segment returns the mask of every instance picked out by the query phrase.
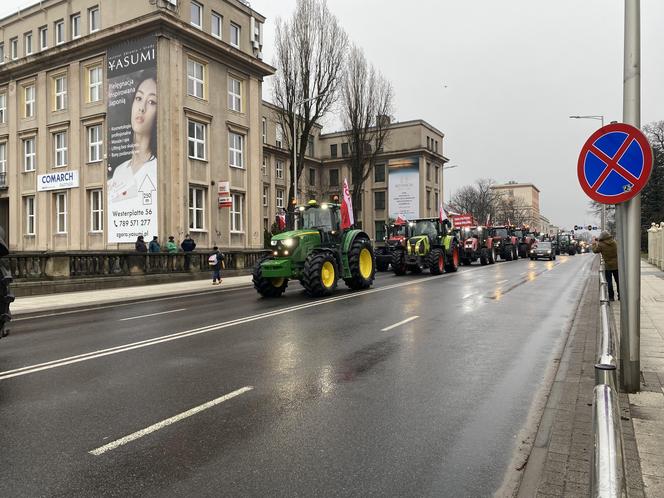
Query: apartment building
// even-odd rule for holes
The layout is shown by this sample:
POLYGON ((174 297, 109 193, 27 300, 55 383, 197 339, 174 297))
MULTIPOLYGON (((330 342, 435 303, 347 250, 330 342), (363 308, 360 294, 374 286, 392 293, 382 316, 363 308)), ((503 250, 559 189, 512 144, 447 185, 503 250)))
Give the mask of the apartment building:
POLYGON ((262 211, 249 207, 261 197, 263 148, 262 131, 262 80, 275 70, 261 59, 263 18, 245 2, 234 0, 45 0, 0 20, 0 224, 5 228, 11 251, 131 249, 138 235, 182 238, 189 232, 201 247, 262 247, 262 211))
POLYGON ((505 184, 492 185, 491 189, 499 195, 504 197, 509 201, 513 201, 518 210, 524 212, 525 222, 535 230, 548 234, 550 224, 548 219, 543 216, 540 212, 540 190, 533 183, 520 183, 512 181, 505 184))

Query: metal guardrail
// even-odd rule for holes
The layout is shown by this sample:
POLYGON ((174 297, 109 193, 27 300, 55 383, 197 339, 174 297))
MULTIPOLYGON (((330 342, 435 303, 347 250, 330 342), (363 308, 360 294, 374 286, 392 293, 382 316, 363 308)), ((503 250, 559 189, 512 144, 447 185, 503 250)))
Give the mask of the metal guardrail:
POLYGON ((609 302, 607 284, 602 265, 599 276, 600 282, 600 322, 601 328, 598 342, 597 361, 595 365, 595 386, 593 392, 593 422, 594 448, 591 465, 591 497, 619 497, 626 496, 623 441, 617 389, 618 340, 615 322, 609 302))

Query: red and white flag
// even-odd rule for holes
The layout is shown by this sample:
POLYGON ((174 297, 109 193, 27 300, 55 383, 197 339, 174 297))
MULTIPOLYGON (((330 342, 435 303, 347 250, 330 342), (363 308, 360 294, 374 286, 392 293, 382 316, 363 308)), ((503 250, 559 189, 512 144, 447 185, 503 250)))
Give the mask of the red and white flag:
POLYGON ((444 220, 449 218, 443 206, 442 202, 441 201, 439 208, 439 218, 442 223, 444 220))
POLYGON ((344 229, 348 228, 354 224, 354 217, 353 212, 352 199, 349 190, 348 184, 346 178, 344 178, 343 187, 343 196, 341 210, 341 218, 342 216, 341 228, 344 229))
POLYGON ((283 231, 285 229, 286 225, 286 215, 285 211, 281 211, 281 212, 277 214, 277 222, 279 230, 283 231))
POLYGON ((396 224, 394 225, 402 225, 406 224, 407 220, 404 218, 402 214, 398 214, 398 215, 394 223, 396 224))
POLYGON ((487 216, 486 225, 487 226, 491 225, 490 224, 491 215, 490 212, 487 216))

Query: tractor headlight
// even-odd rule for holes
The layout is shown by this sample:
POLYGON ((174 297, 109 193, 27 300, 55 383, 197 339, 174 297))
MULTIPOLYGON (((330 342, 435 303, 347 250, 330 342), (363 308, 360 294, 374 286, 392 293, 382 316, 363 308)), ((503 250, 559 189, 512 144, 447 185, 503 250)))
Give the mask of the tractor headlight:
POLYGON ((277 245, 277 241, 275 240, 271 240, 270 244, 272 245, 270 246, 275 246, 277 245))
POLYGON ((283 241, 283 245, 286 247, 291 248, 295 245, 295 240, 291 238, 290 239, 286 239, 283 241))

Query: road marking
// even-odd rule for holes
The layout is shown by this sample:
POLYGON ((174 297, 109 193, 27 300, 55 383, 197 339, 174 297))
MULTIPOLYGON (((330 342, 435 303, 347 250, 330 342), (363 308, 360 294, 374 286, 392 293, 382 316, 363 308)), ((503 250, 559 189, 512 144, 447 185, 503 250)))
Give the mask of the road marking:
POLYGON ((406 319, 385 328, 381 329, 382 332, 388 331, 402 325, 412 321, 420 317, 418 316, 413 316, 406 319))
POLYGON ((496 284, 501 284, 509 281, 508 279, 504 279, 504 280, 497 281, 496 284))
POLYGON ((178 312, 187 310, 185 309, 187 308, 183 308, 181 309, 171 310, 167 311, 149 314, 137 316, 126 318, 121 319, 118 321, 125 321, 143 318, 172 313, 178 312))
MULTIPOLYGON (((187 337, 224 329, 230 327, 305 309, 376 293, 409 286, 427 284, 443 278, 448 278, 454 274, 447 273, 442 275, 432 276, 425 279, 415 279, 400 283, 378 288, 361 291, 292 306, 255 315, 201 327, 154 338, 82 354, 2 372, 0 372, 0 380, 2 380, 77 363, 132 350, 146 347, 187 337)), ((463 270, 461 274, 468 274, 476 271, 489 270, 492 266, 486 266, 463 270)))
POLYGON ((93 455, 99 456, 106 452, 143 437, 147 435, 198 413, 240 395, 253 389, 253 386, 247 386, 220 397, 198 406, 174 416, 154 424, 146 428, 128 435, 122 438, 95 449, 88 452, 93 455))

